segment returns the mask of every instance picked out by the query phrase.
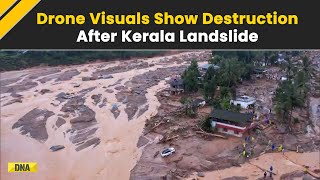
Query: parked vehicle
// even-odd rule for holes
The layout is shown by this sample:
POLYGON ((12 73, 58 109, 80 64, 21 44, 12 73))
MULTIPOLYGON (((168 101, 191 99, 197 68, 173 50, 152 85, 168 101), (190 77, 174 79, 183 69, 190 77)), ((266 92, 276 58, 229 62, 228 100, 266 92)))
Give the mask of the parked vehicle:
POLYGON ((175 149, 172 147, 170 147, 165 149, 161 152, 161 156, 164 157, 168 156, 174 153, 175 153, 175 149))

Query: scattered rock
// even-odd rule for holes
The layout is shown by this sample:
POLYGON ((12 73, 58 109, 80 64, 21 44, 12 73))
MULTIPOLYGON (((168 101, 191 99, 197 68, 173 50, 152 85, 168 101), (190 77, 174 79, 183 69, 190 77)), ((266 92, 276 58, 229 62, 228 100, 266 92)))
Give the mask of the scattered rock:
POLYGON ((23 96, 14 92, 10 94, 12 95, 11 96, 14 98, 22 98, 23 96))
POLYGON ((100 78, 98 79, 110 79, 114 77, 111 75, 102 75, 98 77, 100 78))
POLYGON ((139 110, 137 117, 139 117, 148 110, 149 106, 150 105, 145 105, 144 107, 139 110))
POLYGON ((82 97, 86 95, 88 93, 96 89, 96 87, 91 87, 89 88, 83 89, 78 92, 79 95, 80 93, 80 97, 82 97))
POLYGON ((92 95, 91 98, 92 99, 94 100, 94 104, 96 105, 101 101, 102 95, 103 94, 100 94, 96 95, 92 95))
POLYGON ((66 81, 70 80, 75 76, 79 75, 81 73, 76 69, 71 69, 73 70, 68 70, 59 75, 59 76, 55 81, 55 82, 62 81, 66 81))
POLYGON ((48 93, 52 92, 48 89, 42 89, 39 93, 42 95, 48 93))
POLYGON ((32 110, 26 114, 15 123, 13 124, 12 129, 19 128, 20 128, 20 133, 23 135, 30 134, 31 137, 41 142, 47 141, 48 135, 46 127, 46 123, 48 118, 54 115, 55 114, 51 111, 38 109, 37 108, 32 110))
POLYGON ((205 174, 202 172, 198 172, 197 175, 199 177, 205 177, 205 174))
POLYGON ((2 106, 6 106, 16 103, 22 103, 22 102, 21 98, 15 98, 17 99, 13 99, 11 100, 2 106))
POLYGON ((97 76, 93 76, 89 78, 91 79, 89 80, 93 81, 99 79, 99 77, 97 76))
POLYGON ((111 111, 113 114, 115 119, 118 119, 116 118, 120 115, 120 111, 118 109, 119 105, 115 104, 112 104, 112 108, 111 111))
POLYGON ((76 148, 76 151, 79 151, 84 149, 88 147, 93 145, 93 148, 100 144, 101 140, 100 139, 95 137, 95 138, 89 140, 82 144, 76 148))
POLYGON ((139 148, 145 145, 149 142, 149 140, 143 136, 140 136, 139 141, 138 139, 137 147, 139 148))
POLYGON ((90 81, 90 77, 82 77, 82 81, 90 81))
POLYGON ((10 86, 2 86, 1 88, 1 92, 0 92, 1 94, 6 93, 10 93, 14 94, 18 92, 22 92, 28 90, 37 86, 39 84, 36 82, 31 81, 33 80, 27 79, 25 80, 20 83, 10 86))
POLYGON ((53 152, 64 149, 66 147, 62 145, 54 145, 56 146, 52 146, 51 145, 50 150, 53 152))
MULTIPOLYGON (((61 109, 62 112, 69 113, 76 115, 77 117, 74 118, 70 120, 71 126, 71 130, 66 132, 71 132, 72 134, 69 138, 71 142, 77 146, 76 150, 79 151, 94 144, 97 145, 100 143, 100 139, 95 137, 94 136, 94 135, 98 128, 95 127, 97 123, 97 121, 95 117, 95 112, 87 106, 85 104, 84 106, 85 100, 82 95, 71 98, 66 104, 65 103, 61 109)), ((86 90, 84 93, 87 92, 86 90)))
POLYGON ((106 106, 107 102, 107 98, 104 98, 102 102, 99 106, 99 108, 101 108, 105 106, 106 106))
POLYGON ((56 97, 56 100, 60 102, 60 103, 64 102, 68 99, 71 99, 73 96, 71 94, 62 92, 63 93, 59 93, 56 97))
POLYGON ((119 86, 117 86, 113 89, 120 91, 118 90, 122 90, 126 89, 125 86, 121 85, 119 86))
POLYGON ((67 122, 62 118, 58 117, 58 120, 56 121, 56 125, 58 128, 67 122))
POLYGON ((114 90, 110 89, 106 89, 106 92, 109 93, 114 93, 114 90))

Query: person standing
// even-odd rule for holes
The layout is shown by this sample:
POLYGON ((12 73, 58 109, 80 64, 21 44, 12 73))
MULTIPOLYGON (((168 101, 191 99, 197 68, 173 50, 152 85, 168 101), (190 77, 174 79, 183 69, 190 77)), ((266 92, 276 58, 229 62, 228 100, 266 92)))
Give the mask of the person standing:
POLYGON ((266 178, 267 174, 267 172, 264 172, 264 180, 266 178))
POLYGON ((274 151, 275 147, 274 143, 273 145, 272 143, 272 151, 274 151))

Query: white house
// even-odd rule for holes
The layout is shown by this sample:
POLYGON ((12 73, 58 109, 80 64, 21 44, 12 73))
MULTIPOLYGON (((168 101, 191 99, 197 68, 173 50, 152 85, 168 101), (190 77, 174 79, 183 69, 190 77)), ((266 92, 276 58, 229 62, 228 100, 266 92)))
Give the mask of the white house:
POLYGON ((252 97, 246 96, 240 96, 233 100, 230 100, 230 104, 232 104, 237 106, 241 106, 241 108, 247 109, 254 106, 256 102, 256 99, 252 97))

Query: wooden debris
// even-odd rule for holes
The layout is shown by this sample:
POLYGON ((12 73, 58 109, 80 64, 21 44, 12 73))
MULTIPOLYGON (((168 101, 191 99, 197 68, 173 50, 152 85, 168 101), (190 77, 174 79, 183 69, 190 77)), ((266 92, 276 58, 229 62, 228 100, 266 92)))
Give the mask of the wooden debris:
POLYGON ((175 136, 164 138, 162 138, 159 142, 159 143, 163 143, 171 140, 179 137, 179 135, 175 135, 175 136))
POLYGON ((183 138, 188 138, 194 136, 194 134, 191 134, 183 136, 183 138))
POLYGON ((159 153, 159 151, 157 151, 154 155, 153 157, 156 158, 159 153))
POLYGON ((209 135, 207 136, 217 137, 225 139, 227 139, 227 137, 221 135, 209 133, 204 132, 200 131, 196 131, 196 133, 200 134, 209 135))
POLYGON ((158 127, 163 124, 165 123, 163 122, 159 122, 161 123, 154 124, 156 125, 149 130, 144 133, 144 135, 145 135, 151 132, 158 127))

